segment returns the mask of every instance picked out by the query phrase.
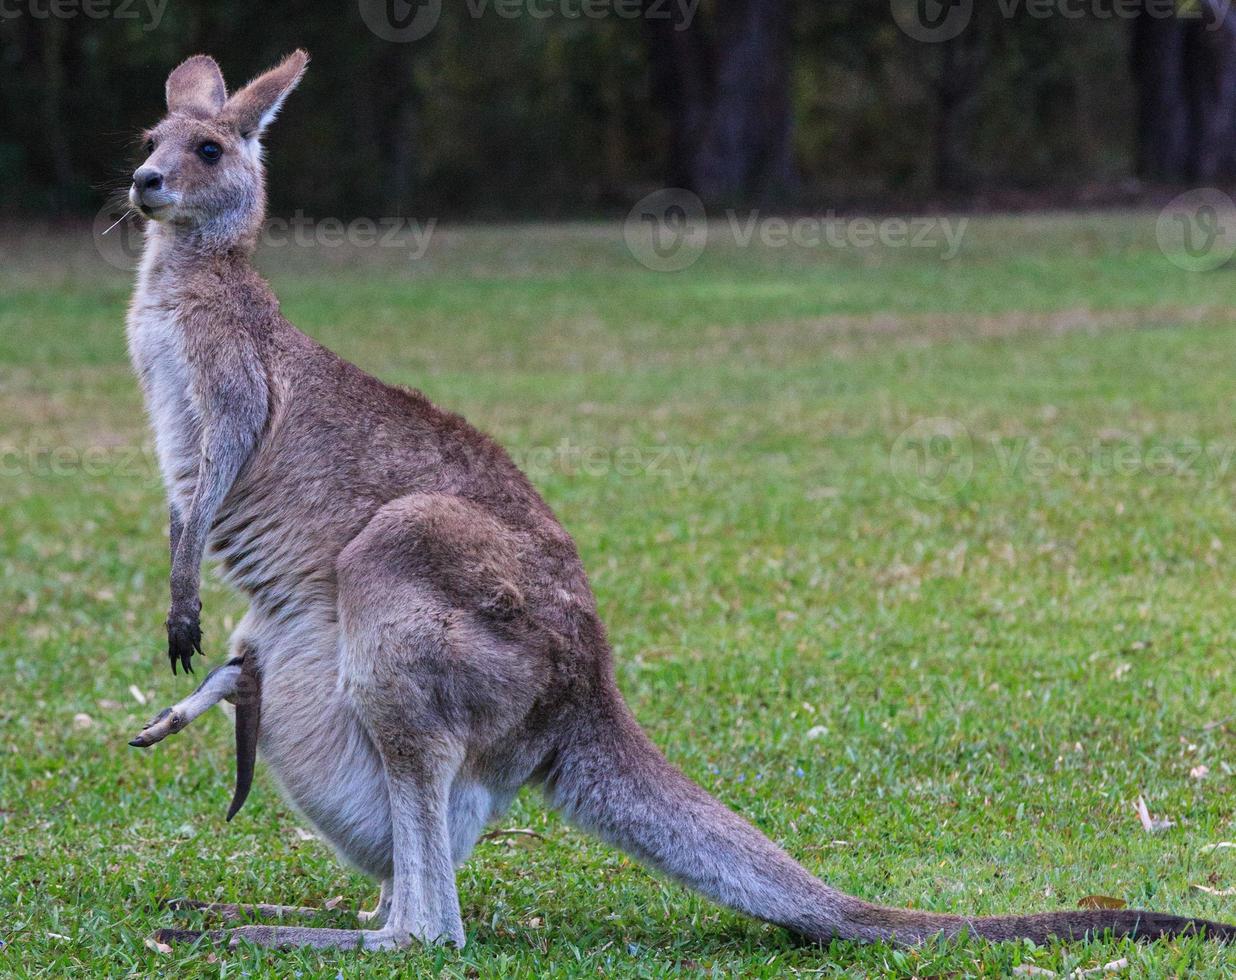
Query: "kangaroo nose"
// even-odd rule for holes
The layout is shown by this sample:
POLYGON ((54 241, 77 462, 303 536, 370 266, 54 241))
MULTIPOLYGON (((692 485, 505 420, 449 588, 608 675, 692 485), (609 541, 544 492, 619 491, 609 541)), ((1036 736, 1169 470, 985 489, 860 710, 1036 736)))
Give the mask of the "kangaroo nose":
POLYGON ((133 174, 133 185, 140 192, 158 190, 162 188, 164 179, 163 174, 154 168, 142 167, 133 174))

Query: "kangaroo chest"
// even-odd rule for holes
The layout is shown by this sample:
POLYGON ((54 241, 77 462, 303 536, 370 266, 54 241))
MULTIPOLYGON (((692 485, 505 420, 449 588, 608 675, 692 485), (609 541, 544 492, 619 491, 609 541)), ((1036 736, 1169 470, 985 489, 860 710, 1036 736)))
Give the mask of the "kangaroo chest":
POLYGON ((193 400, 191 368, 185 355, 183 339, 173 312, 152 302, 139 298, 130 314, 128 328, 130 356, 142 386, 148 415, 154 432, 158 461, 169 499, 181 513, 187 508, 194 492, 200 451, 201 415, 193 400))

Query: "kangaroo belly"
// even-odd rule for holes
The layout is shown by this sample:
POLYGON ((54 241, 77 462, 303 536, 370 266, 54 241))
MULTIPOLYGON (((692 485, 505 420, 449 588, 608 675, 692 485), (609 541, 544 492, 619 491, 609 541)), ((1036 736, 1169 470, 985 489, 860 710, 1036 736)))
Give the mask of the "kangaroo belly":
POLYGON ((391 822, 385 773, 378 755, 346 695, 339 689, 337 631, 328 614, 303 618, 295 623, 266 621, 266 630, 252 612, 238 632, 258 655, 262 680, 262 700, 259 751, 286 797, 345 861, 377 879, 390 876, 392 864, 391 822))

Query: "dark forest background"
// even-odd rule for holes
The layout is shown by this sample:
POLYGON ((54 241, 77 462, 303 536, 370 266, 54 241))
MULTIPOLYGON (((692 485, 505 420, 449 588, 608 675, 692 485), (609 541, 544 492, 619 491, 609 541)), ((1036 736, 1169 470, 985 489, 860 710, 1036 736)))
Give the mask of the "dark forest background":
POLYGON ((685 186, 712 204, 771 204, 809 209, 881 201, 893 206, 1054 196, 1080 201, 1137 193, 1149 185, 1226 181, 1236 170, 1236 20, 1218 0, 1187 1, 1164 17, 1163 0, 965 0, 875 0, 704 0, 690 18, 682 5, 645 0, 643 16, 570 16, 585 0, 551 0, 510 17, 477 0, 444 0, 436 29, 413 43, 391 43, 368 28, 356 0, 319 3, 167 0, 154 28, 147 0, 97 0, 112 16, 44 16, 53 0, 4 0, 0 27, 0 183, 3 211, 57 215, 93 213, 107 192, 126 183, 136 129, 160 116, 163 79, 175 63, 200 50, 216 55, 233 87, 299 45, 313 54, 311 70, 268 143, 280 176, 272 188, 272 206, 322 216, 429 214, 450 218, 565 217, 614 212, 656 186, 685 186), (916 40, 893 15, 948 14, 953 7, 969 12, 964 30, 946 42, 916 40))

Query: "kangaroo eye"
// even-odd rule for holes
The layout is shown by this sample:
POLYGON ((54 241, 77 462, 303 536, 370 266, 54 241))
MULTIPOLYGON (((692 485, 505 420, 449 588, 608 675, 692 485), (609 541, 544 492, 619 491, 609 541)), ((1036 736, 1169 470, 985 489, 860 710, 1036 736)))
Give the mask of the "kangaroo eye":
POLYGON ((222 154, 222 149, 217 143, 208 141, 201 144, 197 150, 198 155, 206 162, 210 164, 216 163, 220 158, 222 154))
POLYGON ((155 144, 153 140, 147 140, 144 146, 145 155, 149 156, 153 154, 155 150, 155 144))

